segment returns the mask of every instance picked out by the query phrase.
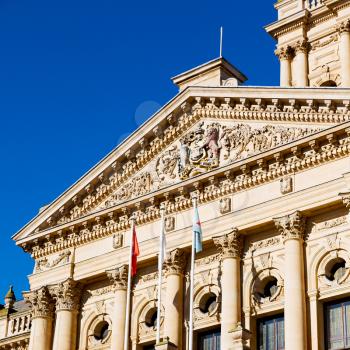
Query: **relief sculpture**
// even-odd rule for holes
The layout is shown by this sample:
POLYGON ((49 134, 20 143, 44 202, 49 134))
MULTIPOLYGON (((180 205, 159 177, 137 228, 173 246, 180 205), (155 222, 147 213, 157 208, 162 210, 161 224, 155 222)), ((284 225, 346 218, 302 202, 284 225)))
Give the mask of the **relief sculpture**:
POLYGON ((245 158, 271 149, 319 131, 317 128, 306 128, 269 125, 258 126, 240 123, 226 125, 215 122, 206 123, 202 121, 191 131, 182 136, 179 141, 169 148, 140 174, 124 185, 104 203, 104 208, 141 196, 158 189, 209 171, 218 167, 226 165, 245 158))

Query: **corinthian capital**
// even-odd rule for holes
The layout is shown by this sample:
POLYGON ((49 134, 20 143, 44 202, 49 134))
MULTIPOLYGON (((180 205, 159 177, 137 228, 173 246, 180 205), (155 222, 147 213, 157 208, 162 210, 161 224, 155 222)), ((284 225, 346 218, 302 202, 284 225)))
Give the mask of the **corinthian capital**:
POLYGON ((303 239, 305 230, 305 219, 299 211, 294 212, 294 213, 281 217, 273 219, 276 227, 280 233, 282 237, 283 241, 291 239, 303 239))
POLYGON ((290 46, 282 46, 284 47, 279 47, 279 48, 275 50, 275 55, 279 58, 280 62, 282 60, 290 60, 292 57, 293 52, 290 46))
POLYGON ((230 258, 240 258, 241 256, 241 240, 239 232, 237 228, 233 228, 233 229, 230 233, 215 237, 213 237, 214 244, 218 247, 219 250, 221 255, 221 259, 230 258))
POLYGON ((307 41, 305 40, 298 40, 293 46, 295 53, 307 53, 309 49, 309 45, 307 41))
POLYGON ((108 277, 113 285, 113 289, 116 291, 117 290, 125 290, 127 289, 128 271, 128 267, 127 265, 123 265, 115 269, 109 270, 106 271, 108 277))
POLYGON ((82 289, 80 284, 72 279, 73 278, 68 278, 67 280, 57 285, 52 287, 52 293, 56 301, 56 310, 58 311, 63 310, 76 311, 79 309, 81 294, 82 289))
POLYGON ((23 293, 23 295, 26 301, 31 304, 32 318, 49 318, 53 317, 54 302, 47 287, 45 286, 37 290, 31 292, 27 292, 23 293))
POLYGON ((348 19, 344 21, 337 24, 337 30, 340 34, 348 32, 350 32, 350 19, 348 19))
POLYGON ((177 248, 169 252, 166 257, 164 262, 164 266, 166 275, 173 274, 183 274, 186 264, 186 257, 184 251, 181 249, 177 248))

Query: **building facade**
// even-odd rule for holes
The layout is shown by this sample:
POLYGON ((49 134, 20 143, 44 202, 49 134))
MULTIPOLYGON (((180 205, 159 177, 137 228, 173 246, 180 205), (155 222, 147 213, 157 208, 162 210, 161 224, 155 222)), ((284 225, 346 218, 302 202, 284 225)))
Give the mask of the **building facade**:
POLYGON ((203 232, 203 251, 196 255, 194 293, 194 349, 324 350, 350 349, 350 0, 281 0, 276 5, 279 20, 265 28, 277 41, 277 54, 281 68, 281 87, 244 87, 245 75, 221 57, 177 76, 172 80, 179 88, 179 93, 134 133, 17 233, 13 240, 36 260, 34 271, 29 277, 30 291, 23 293, 24 300, 17 302, 11 288, 0 311, 0 349, 61 350, 124 350, 125 317, 129 250, 131 234, 131 217, 135 217, 140 253, 136 275, 132 282, 129 348, 133 350, 150 349, 189 349, 190 256, 192 235, 192 196, 196 194, 203 232), (162 306, 157 311, 158 253, 161 205, 165 206, 165 223, 167 253, 163 267, 162 306), (156 345, 156 321, 159 314, 162 341, 156 345))

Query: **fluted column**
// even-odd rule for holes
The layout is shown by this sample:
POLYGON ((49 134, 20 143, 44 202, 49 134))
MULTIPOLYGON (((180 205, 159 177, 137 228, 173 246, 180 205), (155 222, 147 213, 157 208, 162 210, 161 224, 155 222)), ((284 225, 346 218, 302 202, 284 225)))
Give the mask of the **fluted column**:
POLYGON ((293 48, 294 48, 295 58, 294 57, 295 63, 295 77, 293 77, 293 80, 295 80, 295 86, 298 87, 305 87, 309 85, 308 76, 308 43, 305 41, 301 40, 296 43, 293 48))
POLYGON ((306 320, 305 284, 304 273, 304 260, 303 249, 305 225, 305 219, 298 210, 290 215, 274 219, 275 224, 281 235, 284 243, 285 258, 284 277, 285 300, 284 305, 285 333, 285 350, 303 350, 307 349, 306 320))
POLYGON ((287 47, 282 47, 278 48, 275 52, 276 56, 279 58, 280 62, 280 85, 283 87, 290 87, 292 84, 292 72, 291 67, 292 51, 290 47, 286 46, 287 47))
POLYGON ((128 265, 123 265, 115 269, 106 271, 108 276, 110 280, 113 284, 114 296, 114 308, 112 318, 112 330, 111 349, 116 350, 123 350, 124 345, 123 341, 125 332, 125 323, 126 309, 127 293, 128 265))
POLYGON ((240 274, 241 252, 241 244, 238 231, 235 227, 230 233, 217 237, 213 238, 215 244, 220 251, 221 255, 221 336, 221 349, 224 350, 232 348, 233 342, 232 331, 236 329, 241 324, 241 285, 240 274))
POLYGON ((186 265, 186 257, 184 251, 181 249, 175 249, 168 253, 165 259, 164 264, 166 280, 165 316, 164 325, 164 338, 169 337, 169 342, 176 346, 178 349, 182 349, 183 319, 183 281, 184 269, 186 265))
POLYGON ((29 350, 52 350, 52 335, 53 315, 54 303, 52 299, 49 291, 47 287, 43 287, 38 290, 32 292, 24 293, 23 296, 31 305, 32 318, 32 322, 29 345, 29 350))
POLYGON ((54 335, 53 350, 76 350, 77 324, 77 315, 80 307, 81 287, 77 282, 70 278, 63 282, 52 288, 52 292, 56 300, 56 318, 54 335))
POLYGON ((341 71, 340 76, 341 74, 342 87, 350 87, 350 20, 348 19, 338 25, 338 31, 340 35, 339 52, 340 59, 341 65, 341 71))

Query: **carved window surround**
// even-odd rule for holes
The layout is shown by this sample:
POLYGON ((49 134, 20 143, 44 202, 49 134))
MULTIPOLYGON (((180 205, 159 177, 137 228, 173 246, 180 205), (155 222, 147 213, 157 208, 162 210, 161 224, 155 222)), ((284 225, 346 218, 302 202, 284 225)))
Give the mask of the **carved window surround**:
MULTIPOLYGON (((199 186, 197 191, 199 203, 203 203, 222 198, 228 195, 274 181, 290 174, 294 174, 334 160, 344 158, 350 154, 350 121, 344 125, 337 126, 306 138, 251 157, 237 162, 233 164, 213 170, 196 178, 197 182, 210 184, 209 179, 218 178, 218 185, 214 191, 203 190, 206 186, 199 186), (251 169, 262 166, 261 171, 253 173, 251 169), (296 145, 300 151, 297 158, 295 156, 295 149, 296 145), (226 176, 228 170, 230 170, 230 181, 228 182, 226 176), (246 169, 244 178, 242 178, 242 166, 246 169)), ((184 193, 194 191, 192 178, 178 184, 163 188, 156 193, 152 193, 113 207, 97 212, 100 219, 100 226, 94 230, 90 228, 96 221, 96 212, 75 221, 73 225, 69 223, 62 225, 59 230, 52 228, 28 237, 26 242, 19 242, 23 249, 31 252, 34 258, 39 258, 52 253, 100 239, 130 229, 130 221, 126 219, 133 211, 138 210, 136 221, 137 225, 145 224, 159 220, 161 211, 157 207, 150 214, 137 204, 155 197, 159 203, 165 202, 167 214, 176 213, 192 207, 191 197, 186 196, 175 202, 171 199, 184 193), (107 221, 112 214, 114 219, 107 221), (126 220, 121 220, 124 216, 126 220)))

